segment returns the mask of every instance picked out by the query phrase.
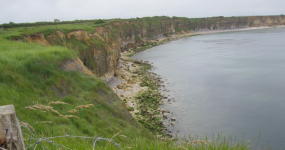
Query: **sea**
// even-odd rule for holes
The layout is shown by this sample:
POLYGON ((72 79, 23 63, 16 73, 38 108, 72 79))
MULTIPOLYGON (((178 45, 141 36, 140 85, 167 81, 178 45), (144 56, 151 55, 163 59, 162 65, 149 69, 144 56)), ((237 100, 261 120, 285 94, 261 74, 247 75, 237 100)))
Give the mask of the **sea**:
POLYGON ((176 117, 175 125, 172 126, 169 119, 164 120, 166 126, 173 136, 180 138, 192 136, 198 136, 202 138, 206 136, 210 139, 217 136, 222 135, 227 137, 231 136, 239 141, 251 141, 253 149, 261 149, 269 146, 273 150, 278 150, 285 149, 285 28, 269 28, 267 29, 257 29, 253 30, 206 34, 183 38, 166 44, 160 45, 136 54, 131 58, 151 62, 155 66, 152 71, 162 76, 164 80, 165 90, 161 89, 162 94, 166 95, 168 98, 161 107, 169 109, 171 113, 169 117, 176 117))

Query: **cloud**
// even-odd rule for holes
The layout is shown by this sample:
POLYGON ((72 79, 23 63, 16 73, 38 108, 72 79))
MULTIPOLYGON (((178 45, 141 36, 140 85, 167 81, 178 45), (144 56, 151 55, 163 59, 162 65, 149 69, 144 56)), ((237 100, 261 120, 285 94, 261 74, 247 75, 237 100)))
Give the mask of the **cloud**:
POLYGON ((281 0, 241 0, 237 1, 225 0, 151 0, 24 0, 0 0, 0 23, 7 23, 11 21, 19 23, 20 22, 52 21, 56 18, 63 20, 88 19, 95 19, 102 18, 100 19, 119 18, 129 18, 149 16, 159 16, 163 15, 172 16, 181 16, 193 18, 201 17, 224 16, 234 16, 265 15, 278 15, 284 13, 284 9, 285 1, 281 0))

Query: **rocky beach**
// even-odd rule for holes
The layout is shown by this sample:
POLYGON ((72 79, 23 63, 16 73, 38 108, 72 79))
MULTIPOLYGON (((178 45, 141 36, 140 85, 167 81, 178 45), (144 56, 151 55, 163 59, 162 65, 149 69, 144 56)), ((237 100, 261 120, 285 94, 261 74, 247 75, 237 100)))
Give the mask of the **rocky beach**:
MULTIPOLYGON (((229 29, 217 30, 203 30, 194 32, 169 35, 163 36, 163 35, 155 37, 153 40, 141 41, 141 43, 137 45, 133 45, 126 48, 124 52, 121 53, 121 57, 117 66, 115 76, 107 82, 114 92, 125 102, 126 106, 133 117, 143 123, 149 129, 157 131, 157 136, 161 138, 163 134, 171 137, 171 131, 167 131, 166 126, 174 126, 177 121, 179 117, 169 111, 164 104, 168 103, 170 106, 177 101, 177 100, 166 93, 170 92, 167 88, 167 78, 158 75, 152 71, 153 67, 151 62, 134 60, 130 57, 134 54, 149 48, 163 44, 185 37, 193 36, 201 34, 211 34, 215 33, 228 32, 250 30, 262 29, 271 27, 250 27, 246 28, 229 29), (150 104, 145 105, 147 103, 144 99, 142 102, 142 96, 146 99, 151 99, 150 104), (163 123, 163 120, 167 120, 167 123, 163 123), (147 92, 148 96, 145 96, 147 92)), ((176 90, 172 92, 179 92, 176 90)))

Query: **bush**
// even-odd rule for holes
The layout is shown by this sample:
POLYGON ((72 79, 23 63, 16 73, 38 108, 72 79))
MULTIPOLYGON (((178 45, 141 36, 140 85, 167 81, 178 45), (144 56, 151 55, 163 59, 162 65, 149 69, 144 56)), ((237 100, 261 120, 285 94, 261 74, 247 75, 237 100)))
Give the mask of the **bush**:
POLYGON ((11 24, 2 24, 1 27, 6 28, 13 28, 13 25, 11 24))
POLYGON ((169 34, 168 33, 164 33, 163 36, 168 37, 169 37, 169 34))
POLYGON ((142 38, 138 36, 135 36, 135 41, 138 42, 142 40, 142 38))
POLYGON ((104 23, 104 21, 100 19, 96 20, 94 20, 96 21, 93 23, 98 24, 104 23))
POLYGON ((175 28, 175 32, 181 32, 181 29, 179 28, 175 28))
POLYGON ((133 107, 129 107, 128 110, 130 111, 134 111, 134 108, 133 107))

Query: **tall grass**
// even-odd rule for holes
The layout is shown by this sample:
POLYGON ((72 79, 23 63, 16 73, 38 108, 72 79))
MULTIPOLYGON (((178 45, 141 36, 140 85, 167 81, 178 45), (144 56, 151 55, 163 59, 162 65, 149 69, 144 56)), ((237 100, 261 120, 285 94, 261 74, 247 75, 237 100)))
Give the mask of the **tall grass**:
MULTIPOLYGON (((35 129, 35 136, 44 137, 66 135, 80 135, 110 138, 119 131, 123 134, 128 135, 132 140, 137 134, 148 139, 153 139, 152 135, 131 117, 125 106, 121 101, 105 82, 101 79, 78 72, 73 71, 69 72, 61 71, 60 66, 63 61, 77 57, 77 53, 65 47, 54 46, 50 47, 46 47, 42 45, 33 43, 24 43, 6 40, 6 37, 19 34, 16 30, 0 31, 0 105, 14 104, 19 120, 29 124, 35 129), (58 101, 67 103, 69 105, 56 105, 52 106, 54 110, 63 115, 73 115, 78 117, 65 118, 60 116, 52 111, 36 109, 36 110, 25 108, 36 104, 47 106, 52 101, 58 101), (79 108, 76 114, 69 112, 78 106, 88 104, 94 104, 94 107, 86 108, 79 108), (42 123, 44 122, 52 122, 50 123, 42 123)), ((84 139, 58 139, 57 142, 63 145, 77 149, 88 149, 92 148, 92 142, 84 139)), ((129 140, 118 136, 115 140, 119 142, 128 143, 129 140)), ((29 137, 25 134, 24 139, 29 137)), ((101 142, 104 146, 104 142, 101 142)))

